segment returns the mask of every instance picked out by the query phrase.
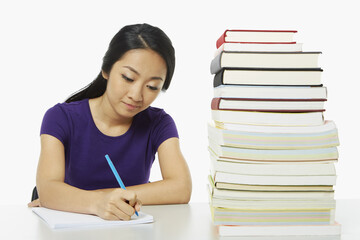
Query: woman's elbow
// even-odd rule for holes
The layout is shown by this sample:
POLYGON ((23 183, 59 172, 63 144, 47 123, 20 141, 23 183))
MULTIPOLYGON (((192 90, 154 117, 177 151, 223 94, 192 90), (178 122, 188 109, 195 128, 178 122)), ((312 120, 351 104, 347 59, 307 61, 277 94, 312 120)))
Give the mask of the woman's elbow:
POLYGON ((191 190, 185 194, 184 195, 182 199, 181 204, 185 204, 189 203, 189 202, 191 198, 191 190))
POLYGON ((181 204, 185 204, 189 203, 190 199, 191 199, 192 189, 192 185, 191 180, 187 180, 189 181, 184 181, 179 190, 180 195, 179 198, 179 203, 181 204))

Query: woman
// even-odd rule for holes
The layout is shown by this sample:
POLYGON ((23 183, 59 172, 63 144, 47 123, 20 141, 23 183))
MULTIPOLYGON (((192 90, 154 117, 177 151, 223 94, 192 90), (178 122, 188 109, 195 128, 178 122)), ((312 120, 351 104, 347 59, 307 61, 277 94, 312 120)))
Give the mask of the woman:
POLYGON ((188 167, 180 151, 177 129, 172 118, 161 109, 149 107, 162 90, 168 89, 175 68, 175 56, 171 41, 161 29, 146 24, 124 26, 113 38, 103 59, 102 69, 97 78, 85 88, 72 96, 64 103, 58 104, 48 110, 44 117, 41 129, 41 151, 38 165, 36 182, 39 198, 29 204, 30 207, 39 206, 66 211, 93 214, 109 220, 127 220, 144 204, 157 204, 188 203, 191 195, 191 179, 188 167), (163 180, 149 183, 150 168, 157 152, 163 180), (120 188, 105 158, 105 154, 109 155, 128 190, 120 188))

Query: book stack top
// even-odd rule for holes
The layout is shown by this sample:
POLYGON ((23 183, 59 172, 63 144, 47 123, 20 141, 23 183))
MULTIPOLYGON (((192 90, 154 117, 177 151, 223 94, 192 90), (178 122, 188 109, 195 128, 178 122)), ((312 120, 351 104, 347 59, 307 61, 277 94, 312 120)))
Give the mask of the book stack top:
POLYGON ((303 44, 294 41, 295 30, 226 30, 216 42, 217 49, 211 62, 210 71, 213 75, 214 96, 211 102, 212 120, 208 125, 209 150, 210 156, 209 195, 213 221, 222 235, 241 235, 245 232, 254 232, 250 235, 266 235, 266 232, 276 235, 285 235, 315 233, 315 235, 324 235, 324 228, 331 230, 331 235, 339 235, 340 225, 335 222, 335 203, 333 187, 336 183, 335 163, 338 159, 337 147, 339 143, 338 133, 334 121, 324 119, 325 105, 327 98, 327 90, 321 80, 323 69, 317 64, 321 51, 302 51, 303 44), (285 231, 285 227, 291 225, 294 231, 285 231), (257 226, 262 226, 259 231, 253 229, 257 226), (247 231, 245 226, 251 226, 247 231))
POLYGON ((321 81, 322 70, 317 63, 321 51, 311 52, 302 51, 302 44, 296 43, 292 38, 297 31, 253 30, 226 30, 217 41, 217 50, 211 63, 210 70, 214 77, 213 83, 214 89, 214 97, 211 104, 213 119, 219 122, 227 122, 236 123, 262 125, 276 125, 297 126, 320 125, 324 123, 323 113, 325 110, 324 105, 327 99, 327 90, 321 81))

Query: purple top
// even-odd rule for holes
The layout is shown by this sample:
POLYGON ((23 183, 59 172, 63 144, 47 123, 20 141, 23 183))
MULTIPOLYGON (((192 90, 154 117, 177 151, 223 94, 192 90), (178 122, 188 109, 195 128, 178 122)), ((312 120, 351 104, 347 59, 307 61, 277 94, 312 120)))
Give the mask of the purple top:
POLYGON ((60 103, 49 109, 45 114, 42 124, 40 134, 48 134, 53 136, 60 140, 63 144, 65 149, 65 182, 80 189, 90 190, 108 188, 118 188, 119 186, 104 156, 108 154, 126 186, 142 184, 148 182, 151 168, 155 155, 160 144, 167 139, 173 137, 178 137, 176 126, 172 118, 164 110, 157 108, 149 107, 135 116, 131 125, 127 132, 120 136, 113 137, 105 135, 99 131, 94 122, 91 114, 88 98, 80 101, 68 103, 60 103))

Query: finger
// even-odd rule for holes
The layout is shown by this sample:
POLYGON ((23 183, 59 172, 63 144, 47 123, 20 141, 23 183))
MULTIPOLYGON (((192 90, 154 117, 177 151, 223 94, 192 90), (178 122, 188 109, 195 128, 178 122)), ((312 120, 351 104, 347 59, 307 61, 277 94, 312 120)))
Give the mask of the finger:
POLYGON ((140 205, 136 204, 134 208, 137 212, 139 212, 141 207, 140 205))
POLYGON ((107 212, 107 214, 106 212, 102 218, 106 220, 114 221, 123 220, 111 212, 107 212))
POLYGON ((137 201, 138 201, 135 192, 127 190, 119 189, 116 192, 117 195, 119 200, 113 202, 116 206, 118 208, 126 214, 130 216, 134 215, 135 211, 134 207, 137 201))
POLYGON ((133 206, 132 206, 126 202, 122 201, 119 201, 116 205, 116 207, 120 210, 125 214, 131 217, 131 216, 135 214, 135 210, 133 206))
POLYGON ((118 219, 123 220, 130 220, 132 215, 133 215, 134 209, 130 206, 127 204, 123 202, 123 204, 119 203, 120 207, 115 205, 112 206, 111 210, 112 214, 114 214, 118 219), (128 208, 130 209, 127 209, 128 208), (132 211, 131 210, 132 208, 132 211))
POLYGON ((129 220, 131 217, 127 215, 119 209, 113 204, 109 204, 107 208, 103 215, 101 217, 106 220, 129 220))
POLYGON ((40 207, 40 200, 38 199, 34 200, 32 202, 28 203, 28 207, 40 207))
POLYGON ((138 200, 135 205, 134 207, 136 211, 140 211, 141 205, 142 207, 142 202, 139 200, 138 200))
POLYGON ((123 200, 129 204, 130 206, 134 207, 138 201, 137 196, 135 193, 136 192, 129 191, 125 191, 124 193, 123 191, 122 200, 123 200))
MULTIPOLYGON (((121 193, 121 198, 123 201, 129 205, 134 208, 134 212, 135 210, 135 208, 136 204, 141 200, 137 199, 137 196, 135 192, 126 190, 122 192, 121 193)), ((140 201, 140 206, 141 206, 141 202, 140 201)), ((127 212, 125 213, 130 213, 128 212, 127 212)))

